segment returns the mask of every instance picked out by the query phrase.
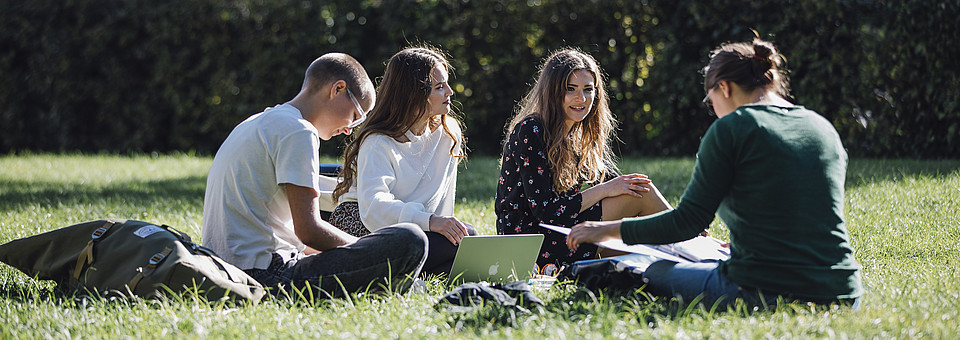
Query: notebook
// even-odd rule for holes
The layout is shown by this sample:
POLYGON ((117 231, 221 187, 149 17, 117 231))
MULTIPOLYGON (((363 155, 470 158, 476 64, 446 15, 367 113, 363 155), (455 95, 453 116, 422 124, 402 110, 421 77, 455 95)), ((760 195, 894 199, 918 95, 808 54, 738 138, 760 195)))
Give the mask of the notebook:
MULTIPOLYGON (((596 243, 600 246, 611 249, 630 253, 647 255, 676 262, 685 262, 718 261, 727 260, 730 256, 730 252, 729 248, 722 246, 723 242, 711 237, 698 236, 688 240, 670 244, 656 245, 639 244, 631 245, 624 244, 622 240, 617 239, 596 243)), ((570 233, 570 228, 561 227, 542 223, 539 226, 567 235, 570 233)))
POLYGON ((449 277, 451 282, 508 282, 529 279, 535 268, 535 262, 544 238, 543 234, 528 234, 526 235, 504 235, 470 236, 462 238, 449 277))

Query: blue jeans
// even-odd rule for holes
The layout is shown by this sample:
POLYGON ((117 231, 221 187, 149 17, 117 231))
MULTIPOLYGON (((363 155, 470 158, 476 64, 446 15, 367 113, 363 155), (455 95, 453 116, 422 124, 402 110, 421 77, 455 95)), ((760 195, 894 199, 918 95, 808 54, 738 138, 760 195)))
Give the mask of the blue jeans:
POLYGON ((423 266, 427 251, 427 237, 417 225, 404 223, 380 229, 361 238, 357 242, 313 255, 293 258, 285 262, 280 254, 275 254, 267 269, 248 269, 244 271, 266 287, 272 287, 271 292, 276 293, 283 289, 294 287, 301 289, 309 285, 322 291, 313 293, 318 297, 341 297, 351 293, 364 291, 368 289, 376 291, 389 289, 402 292, 408 288, 423 266))
POLYGON ((682 301, 688 303, 699 297, 705 306, 710 307, 717 305, 717 310, 724 310, 733 305, 736 300, 742 300, 746 306, 751 307, 775 306, 780 298, 787 302, 814 302, 820 304, 836 303, 858 305, 857 299, 841 299, 823 300, 809 299, 771 292, 765 292, 758 289, 740 286, 729 279, 719 272, 718 262, 677 263, 672 261, 662 260, 652 263, 643 275, 643 281, 647 283, 646 291, 652 295, 664 297, 675 297, 682 301))

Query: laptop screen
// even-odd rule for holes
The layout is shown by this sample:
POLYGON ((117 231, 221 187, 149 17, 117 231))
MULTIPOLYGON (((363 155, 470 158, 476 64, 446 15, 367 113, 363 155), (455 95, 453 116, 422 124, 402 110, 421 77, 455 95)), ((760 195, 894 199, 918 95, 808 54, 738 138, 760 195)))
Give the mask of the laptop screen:
POLYGON ((502 235, 470 236, 462 239, 449 276, 451 281, 462 282, 505 282, 529 279, 535 270, 535 264, 544 236, 540 234, 527 234, 525 235, 502 235))

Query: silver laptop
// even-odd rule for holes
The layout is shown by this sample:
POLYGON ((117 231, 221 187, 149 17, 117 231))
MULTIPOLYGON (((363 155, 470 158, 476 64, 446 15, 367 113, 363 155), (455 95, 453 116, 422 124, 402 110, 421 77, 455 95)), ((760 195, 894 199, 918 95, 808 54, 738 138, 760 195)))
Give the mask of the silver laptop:
POLYGON ((503 235, 469 236, 462 239, 448 278, 452 282, 506 282, 529 279, 535 268, 535 263, 544 238, 543 234, 528 234, 524 235, 503 235))

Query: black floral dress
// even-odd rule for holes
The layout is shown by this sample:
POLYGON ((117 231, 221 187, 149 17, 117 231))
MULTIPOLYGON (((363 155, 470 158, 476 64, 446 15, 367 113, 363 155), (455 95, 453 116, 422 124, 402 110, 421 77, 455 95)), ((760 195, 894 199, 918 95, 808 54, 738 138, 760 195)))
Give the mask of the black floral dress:
POLYGON ((567 227, 571 227, 580 222, 601 219, 602 210, 599 202, 580 213, 582 198, 579 185, 564 192, 558 192, 553 189, 553 175, 546 154, 545 130, 541 120, 531 116, 521 121, 513 130, 504 148, 495 205, 498 234, 544 234, 545 238, 536 264, 542 268, 549 264, 555 264, 558 268, 579 260, 595 258, 597 249, 595 245, 581 245, 575 253, 566 246, 565 235, 540 227, 539 222, 567 227))

